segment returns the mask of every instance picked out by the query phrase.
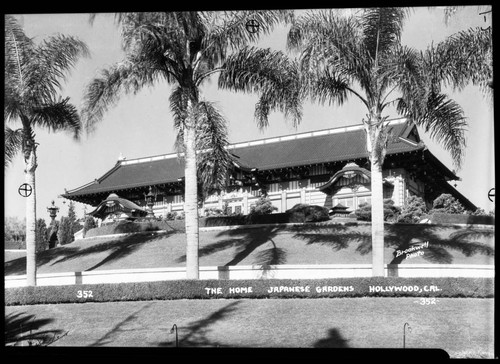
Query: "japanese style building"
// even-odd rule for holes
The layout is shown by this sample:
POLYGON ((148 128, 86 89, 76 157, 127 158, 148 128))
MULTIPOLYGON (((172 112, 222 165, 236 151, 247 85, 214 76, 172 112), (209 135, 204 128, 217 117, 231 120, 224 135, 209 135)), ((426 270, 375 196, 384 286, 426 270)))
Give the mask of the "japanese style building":
MULTIPOLYGON (((234 158, 233 166, 226 189, 220 194, 209 196, 204 202, 204 209, 229 207, 230 212, 246 214, 265 190, 278 212, 284 212, 299 203, 324 206, 330 208, 340 204, 353 211, 363 202, 370 202, 370 167, 365 144, 365 133, 362 125, 323 130, 233 144, 228 147, 234 158)), ((183 211, 184 161, 175 153, 162 155, 128 160, 121 158, 107 173, 91 182, 62 194, 64 198, 98 207, 111 193, 130 201, 145 209, 148 200, 156 216, 166 216, 167 212, 183 211)), ((403 206, 409 195, 421 195, 429 206, 440 193, 449 193, 459 200, 466 209, 475 210, 476 206, 448 183, 459 178, 433 155, 420 139, 416 126, 405 119, 391 120, 392 137, 389 142, 383 171, 384 183, 384 198, 391 198, 397 206, 403 206)))

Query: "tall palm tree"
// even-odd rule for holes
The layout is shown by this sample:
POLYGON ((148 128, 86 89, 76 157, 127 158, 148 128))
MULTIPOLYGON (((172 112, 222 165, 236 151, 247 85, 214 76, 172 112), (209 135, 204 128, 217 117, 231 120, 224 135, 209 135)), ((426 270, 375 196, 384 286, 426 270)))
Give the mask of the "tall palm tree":
POLYGON ((445 147, 450 152, 455 164, 459 169, 464 155, 466 118, 461 107, 442 91, 442 87, 451 85, 459 89, 469 83, 482 86, 486 85, 492 73, 491 64, 488 60, 491 55, 491 32, 485 32, 474 29, 462 32, 421 52, 401 44, 401 35, 404 22, 411 12, 402 8, 367 8, 353 15, 332 10, 307 13, 296 20, 289 31, 287 45, 289 49, 300 52, 300 64, 301 78, 307 95, 313 99, 323 103, 327 101, 341 105, 350 97, 355 97, 366 107, 367 115, 362 121, 365 129, 367 154, 371 164, 372 222, 372 250, 373 276, 384 276, 383 254, 384 250, 382 167, 391 130, 387 120, 387 110, 394 106, 397 113, 411 119, 445 147), (465 40, 474 38, 474 42, 464 44, 465 40))
POLYGON ((41 127, 53 132, 62 131, 71 131, 77 140, 81 127, 80 118, 75 107, 69 102, 69 98, 62 99, 58 94, 61 88, 61 82, 80 57, 89 55, 87 47, 84 43, 74 37, 62 35, 52 36, 38 44, 26 36, 22 28, 13 16, 7 15, 5 19, 5 93, 4 97, 5 147, 5 167, 7 167, 17 153, 21 150, 25 166, 25 182, 32 187, 32 194, 26 198, 26 237, 27 259, 27 285, 32 286, 36 285, 36 195, 35 172, 38 166, 36 152, 38 145, 35 138, 35 127, 41 127), (11 129, 6 123, 21 123, 19 128, 11 129))
MULTIPOLYGON (((207 190, 221 185, 232 160, 227 150, 227 133, 225 120, 212 103, 202 99, 201 87, 210 76, 224 71, 224 60, 231 54, 251 43, 257 41, 262 34, 268 34, 279 22, 290 21, 293 13, 289 11, 238 11, 234 12, 178 12, 156 13, 122 13, 115 16, 122 29, 122 44, 126 59, 105 70, 89 84, 86 93, 84 110, 82 114, 87 130, 92 131, 110 106, 114 106, 122 93, 137 93, 144 87, 164 81, 174 86, 170 98, 170 105, 178 135, 176 144, 183 155, 185 166, 185 200, 184 204, 187 246, 186 251, 186 270, 188 279, 199 279, 198 244, 198 199, 197 186, 200 179, 207 190), (248 31, 246 25, 251 20, 259 22, 260 31, 254 33, 248 31)), ((281 106, 277 104, 268 106, 269 111, 281 106)))

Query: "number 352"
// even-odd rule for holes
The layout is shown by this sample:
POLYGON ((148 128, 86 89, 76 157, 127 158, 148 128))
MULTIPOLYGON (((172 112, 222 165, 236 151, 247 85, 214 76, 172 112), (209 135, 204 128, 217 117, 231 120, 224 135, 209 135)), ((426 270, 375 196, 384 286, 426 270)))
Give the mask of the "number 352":
POLYGON ((77 298, 93 298, 92 291, 90 290, 78 290, 77 293, 77 298))
POLYGON ((437 303, 439 301, 435 299, 437 298, 420 298, 420 302, 418 302, 422 305, 433 305, 437 303))

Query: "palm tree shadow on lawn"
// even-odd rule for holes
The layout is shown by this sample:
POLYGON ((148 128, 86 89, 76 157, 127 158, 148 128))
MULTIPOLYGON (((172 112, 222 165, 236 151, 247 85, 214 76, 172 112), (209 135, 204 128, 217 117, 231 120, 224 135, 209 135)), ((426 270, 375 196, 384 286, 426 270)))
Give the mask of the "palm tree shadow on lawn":
MULTIPOLYGON (((109 252, 107 256, 90 267, 82 270, 89 271, 94 270, 104 265, 121 259, 133 253, 146 243, 162 238, 171 233, 164 233, 160 234, 134 234, 103 243, 97 244, 84 248, 74 247, 69 244, 65 246, 53 249, 47 250, 37 254, 37 267, 39 268, 50 263, 51 266, 68 261, 81 258, 100 253, 109 252)), ((22 257, 5 263, 5 275, 25 274, 26 270, 26 258, 22 257)))
MULTIPOLYGON (((207 317, 193 322, 184 327, 178 327, 179 347, 197 347, 201 346, 205 347, 209 346, 214 347, 218 347, 227 346, 218 341, 210 340, 208 337, 210 333, 213 329, 209 328, 214 324, 227 318, 237 310, 237 307, 242 301, 236 301, 230 303, 216 311, 212 313, 207 317)), ((170 347, 175 346, 175 338, 172 334, 172 340, 154 344, 163 347, 170 347)))
MULTIPOLYGON (((428 246, 422 249, 423 253, 422 258, 432 263, 450 264, 454 261, 450 250, 456 250, 468 257, 477 254, 488 256, 494 256, 494 248, 481 242, 481 238, 489 238, 493 237, 493 231, 469 228, 458 230, 443 238, 440 233, 450 228, 420 224, 416 225, 396 224, 385 224, 385 247, 393 249, 393 259, 388 263, 397 275, 397 267, 406 258, 406 254, 397 254, 415 245, 429 242, 428 246)), ((306 240, 308 244, 319 244, 329 246, 335 251, 348 248, 352 243, 357 243, 356 252, 362 255, 371 253, 372 248, 370 231, 366 232, 355 231, 355 224, 349 225, 331 225, 327 227, 307 226, 296 228, 295 238, 306 240)))
MULTIPOLYGON (((273 239, 285 229, 295 233, 292 237, 306 241, 306 245, 315 244, 325 245, 336 251, 346 249, 352 244, 358 244, 354 252, 364 255, 371 253, 371 232, 357 230, 357 223, 343 225, 328 225, 324 226, 310 225, 295 226, 286 228, 282 226, 270 226, 256 229, 240 228, 219 232, 218 237, 229 236, 229 238, 207 245, 199 249, 199 256, 202 257, 228 249, 236 248, 236 254, 225 266, 237 265, 254 251, 265 244, 271 243, 271 247, 258 253, 253 263, 265 269, 270 265, 285 264, 287 256, 286 248, 277 247, 273 239)), ((407 224, 385 224, 385 246, 392 249, 393 259, 388 263, 393 274, 397 274, 397 267, 406 258, 406 254, 397 255, 398 251, 403 251, 415 245, 430 241, 428 247, 422 249, 424 259, 432 263, 450 264, 454 261, 450 250, 458 251, 468 257, 477 254, 488 256, 494 256, 494 248, 481 242, 481 237, 492 237, 493 233, 489 230, 467 229, 460 229, 443 238, 440 233, 450 228, 437 226, 420 224, 413 225, 407 224)), ((185 262, 186 256, 177 258, 177 262, 185 262)))
POLYGON ((29 315, 23 312, 13 313, 5 316, 5 345, 16 345, 23 344, 26 342, 36 345, 49 345, 58 339, 64 331, 58 329, 46 330, 39 330, 44 326, 49 324, 55 320, 53 319, 35 319, 35 315, 29 315))
MULTIPOLYGON (((235 248, 236 252, 233 258, 224 265, 225 267, 237 265, 246 258, 253 252, 260 247, 270 243, 270 247, 259 252, 256 256, 253 263, 260 266, 265 269, 270 265, 285 264, 287 253, 285 249, 278 247, 273 239, 286 227, 280 226, 268 226, 256 228, 242 228, 232 229, 220 232, 216 237, 230 237, 227 239, 221 240, 203 247, 199 249, 199 257, 207 256, 228 249, 235 248)), ((177 259, 178 264, 186 261, 186 255, 183 255, 177 259)))

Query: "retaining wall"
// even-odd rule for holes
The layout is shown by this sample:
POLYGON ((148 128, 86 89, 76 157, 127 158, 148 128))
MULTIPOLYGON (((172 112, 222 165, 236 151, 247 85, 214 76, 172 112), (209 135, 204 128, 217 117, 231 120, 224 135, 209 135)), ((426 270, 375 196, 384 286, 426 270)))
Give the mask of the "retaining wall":
MULTIPOLYGON (((371 277, 371 264, 326 264, 324 265, 296 265, 256 266, 212 266, 200 267, 200 279, 269 279, 273 278, 280 279, 314 279, 348 277, 371 277)), ((37 275, 37 286, 112 283, 157 281, 186 279, 186 269, 182 268, 152 268, 136 269, 102 270, 78 272, 54 273, 43 273, 37 275)), ((460 277, 491 278, 495 276, 495 269, 493 265, 427 264, 408 264, 404 265, 385 265, 385 276, 414 277, 460 277)), ((26 286, 26 275, 5 276, 5 288, 26 286)))

